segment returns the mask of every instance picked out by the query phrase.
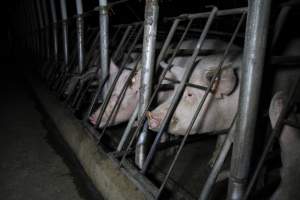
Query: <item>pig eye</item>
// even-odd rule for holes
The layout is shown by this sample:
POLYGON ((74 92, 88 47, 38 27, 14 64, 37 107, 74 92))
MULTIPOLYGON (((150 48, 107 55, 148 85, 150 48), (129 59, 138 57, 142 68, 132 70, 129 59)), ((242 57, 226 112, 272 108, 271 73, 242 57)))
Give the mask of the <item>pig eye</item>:
POLYGON ((214 71, 208 71, 209 72, 206 72, 205 77, 210 83, 211 81, 212 80, 214 75, 214 71))
POLYGON ((188 93, 188 97, 192 97, 194 95, 192 93, 188 93))

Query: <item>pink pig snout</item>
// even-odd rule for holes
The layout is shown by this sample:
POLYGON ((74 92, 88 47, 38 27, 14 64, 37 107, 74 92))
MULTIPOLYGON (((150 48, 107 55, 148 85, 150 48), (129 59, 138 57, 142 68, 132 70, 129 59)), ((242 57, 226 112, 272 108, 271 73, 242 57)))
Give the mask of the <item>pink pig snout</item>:
POLYGON ((162 113, 148 112, 147 116, 148 118, 149 127, 153 129, 155 129, 159 128, 161 122, 164 116, 164 114, 162 113))

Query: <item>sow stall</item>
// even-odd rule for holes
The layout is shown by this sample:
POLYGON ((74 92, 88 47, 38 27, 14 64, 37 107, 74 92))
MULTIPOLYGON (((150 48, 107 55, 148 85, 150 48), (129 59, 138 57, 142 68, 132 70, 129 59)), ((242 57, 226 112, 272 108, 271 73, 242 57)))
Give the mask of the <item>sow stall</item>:
MULTIPOLYGON (((270 139, 249 185, 248 177, 253 174, 251 157, 253 150, 264 67, 270 56, 266 54, 271 11, 271 0, 256 0, 249 2, 247 7, 220 9, 216 6, 208 6, 204 12, 180 15, 159 20, 159 2, 155 0, 145 0, 144 21, 109 25, 109 12, 116 6, 123 6, 127 1, 116 1, 109 3, 105 0, 99 0, 99 7, 84 12, 82 0, 75 0, 76 13, 72 18, 67 10, 71 7, 66 0, 37 1, 22 5, 28 22, 32 22, 32 26, 25 28, 29 35, 22 45, 24 49, 30 49, 39 62, 37 70, 48 88, 79 121, 86 133, 95 143, 90 144, 95 146, 116 165, 116 171, 125 175, 135 187, 142 191, 146 199, 232 199, 245 199, 249 198, 257 177, 269 149, 275 139, 270 139), (234 43, 243 47, 243 52, 238 109, 233 121, 228 129, 190 135, 198 116, 222 71, 225 61, 234 43), (204 91, 203 97, 197 104, 197 108, 182 136, 174 136, 167 133, 172 118, 187 87, 204 91), (208 56, 221 52, 222 57, 208 85, 191 84, 190 78, 200 56, 208 56), (128 121, 112 126, 128 91, 139 72, 141 77, 138 102, 128 121), (162 91, 173 91, 171 102, 158 130, 150 130, 148 123, 149 113, 157 104, 157 94, 162 91), (172 69, 174 59, 181 56, 187 57, 181 81, 166 77, 167 73, 172 69), (206 39, 221 39, 227 43, 225 50, 203 49, 206 39), (195 49, 181 49, 182 44, 187 40, 195 40, 195 49), (120 91, 108 116, 106 112, 116 89, 120 91), (118 67, 118 71, 112 76, 110 69, 112 60, 118 67), (99 112, 94 123, 89 119, 99 107, 99 112), (125 71, 128 75, 120 86, 119 82, 125 71), (167 62, 166 68, 161 68, 161 61, 167 62), (128 65, 133 59, 135 64, 129 68, 128 65), (210 167, 208 165, 212 158, 214 159, 210 167), (61 19, 57 20, 59 11, 61 19), (218 138, 223 137, 221 144, 218 138), (26 12, 28 7, 32 12, 26 12), (214 148, 219 145, 217 152, 214 148), (222 30, 222 25, 227 28, 222 30), (167 135, 167 139, 161 140, 167 135)), ((275 44, 281 28, 287 7, 283 6, 275 24, 275 33, 272 39, 275 44)), ((274 131, 278 134, 283 126, 284 114, 274 131)), ((274 58, 270 62, 288 61, 287 58, 274 58)), ((99 185, 100 190, 108 190, 99 185)), ((96 183, 95 177, 90 178, 96 183)), ((114 199, 108 194, 107 198, 114 199)), ((85 157, 78 157, 84 161, 85 157)))

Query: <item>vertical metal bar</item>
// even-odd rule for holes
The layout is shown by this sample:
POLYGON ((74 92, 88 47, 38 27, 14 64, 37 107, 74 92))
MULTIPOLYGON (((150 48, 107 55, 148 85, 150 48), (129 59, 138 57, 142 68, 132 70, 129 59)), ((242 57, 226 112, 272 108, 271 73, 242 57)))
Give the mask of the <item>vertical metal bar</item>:
POLYGON ((82 0, 76 0, 77 20, 76 18, 77 37, 77 41, 78 59, 78 73, 82 73, 84 66, 84 20, 82 15, 83 13, 82 0))
POLYGON ((237 200, 241 199, 244 193, 249 171, 252 148, 255 130, 256 120, 258 109, 259 96, 262 78, 262 77, 268 30, 269 18, 270 14, 271 0, 254 0, 249 2, 249 8, 246 29, 246 33, 242 68, 241 73, 241 81, 238 110, 236 134, 234 140, 229 186, 228 195, 227 199, 237 200))
POLYGON ((139 108, 140 107, 136 107, 136 108, 128 123, 120 141, 117 148, 117 151, 121 151, 122 150, 125 143, 128 137, 132 127, 134 123, 135 119, 137 119, 139 108))
POLYGON ((172 26, 163 45, 163 46, 158 56, 156 64, 156 69, 157 71, 160 65, 160 63, 163 58, 164 57, 167 50, 173 37, 176 30, 180 21, 180 19, 175 19, 173 22, 172 26))
POLYGON ((42 2, 42 7, 44 15, 45 32, 45 39, 46 55, 47 61, 50 61, 50 46, 49 29, 49 20, 47 7, 46 2, 48 1, 44 0, 42 2))
POLYGON ((39 50, 40 48, 41 58, 44 58, 44 48, 43 50, 44 46, 43 47, 44 43, 44 39, 43 35, 44 27, 43 19, 42 15, 41 10, 40 0, 36 0, 35 2, 36 2, 37 13, 38 15, 40 27, 39 34, 40 32, 40 40, 39 44, 40 44, 39 50))
POLYGON ((116 60, 115 59, 118 55, 127 38, 129 34, 131 29, 132 29, 133 26, 128 26, 126 29, 124 34, 116 50, 112 56, 112 60, 116 60))
POLYGON ((283 27, 286 21, 286 19, 291 9, 291 6, 285 6, 281 8, 280 13, 279 13, 274 26, 274 34, 272 40, 272 50, 273 48, 276 44, 277 42, 283 27))
POLYGON ((236 117, 235 117, 232 124, 228 134, 226 137, 225 141, 222 146, 220 151, 213 166, 209 175, 203 187, 200 195, 198 199, 199 200, 208 200, 210 195, 213 188, 213 186, 222 168, 224 162, 228 154, 231 147, 233 138, 235 131, 235 125, 234 125, 236 117))
MULTIPOLYGON (((99 20, 100 26, 99 24, 100 30, 100 53, 101 73, 101 80, 104 80, 107 75, 108 75, 109 71, 109 60, 108 55, 109 37, 108 22, 109 24, 108 13, 108 7, 107 0, 99 0, 99 20)), ((103 95, 106 95, 108 87, 108 85, 106 84, 103 89, 103 95)))
POLYGON ((64 58, 64 62, 66 68, 68 66, 69 56, 68 38, 68 23, 67 21, 68 17, 67 13, 66 0, 60 0, 61 11, 62 19, 62 30, 63 42, 64 58))
MULTIPOLYGON (((157 0, 146 0, 145 12, 144 31, 143 43, 142 62, 141 82, 139 102, 139 116, 140 118, 147 105, 151 97, 153 79, 155 64, 155 59, 154 61, 155 53, 155 46, 157 31, 158 16, 159 8, 157 0)), ((148 140, 148 134, 145 128, 139 137, 136 145, 135 154, 135 162, 141 169, 144 163, 147 151, 146 144, 148 140)))
POLYGON ((53 38, 53 51, 54 61, 57 62, 58 60, 58 43, 57 26, 57 18, 56 13, 55 4, 54 0, 50 0, 50 3, 51 11, 53 26, 52 24, 53 38))

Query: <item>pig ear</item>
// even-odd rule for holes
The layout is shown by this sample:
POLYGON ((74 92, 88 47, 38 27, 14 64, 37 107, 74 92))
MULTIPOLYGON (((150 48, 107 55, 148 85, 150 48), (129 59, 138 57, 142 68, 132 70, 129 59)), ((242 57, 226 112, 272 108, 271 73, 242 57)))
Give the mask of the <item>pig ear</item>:
POLYGON ((221 79, 216 92, 215 96, 218 98, 222 98, 224 94, 225 95, 227 96, 229 95, 235 90, 237 82, 237 78, 234 71, 231 67, 226 68, 228 69, 223 70, 223 71, 220 78, 221 79))
POLYGON ((111 75, 112 74, 116 73, 120 70, 119 69, 116 64, 115 64, 113 60, 111 60, 110 67, 109 71, 111 75))
POLYGON ((271 101, 269 111, 269 115, 272 127, 274 128, 285 104, 286 104, 287 99, 287 95, 284 92, 280 91, 273 96, 273 97, 271 101))

